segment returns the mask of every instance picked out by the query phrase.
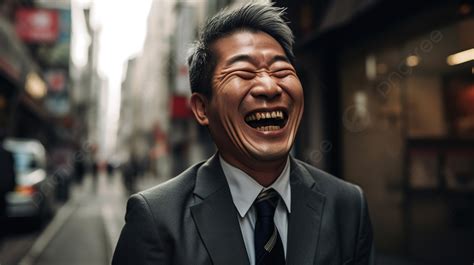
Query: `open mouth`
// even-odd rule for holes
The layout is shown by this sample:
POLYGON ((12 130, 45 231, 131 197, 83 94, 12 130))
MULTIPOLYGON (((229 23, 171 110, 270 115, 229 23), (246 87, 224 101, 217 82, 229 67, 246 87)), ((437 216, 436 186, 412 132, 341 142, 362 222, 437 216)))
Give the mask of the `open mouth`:
POLYGON ((248 125, 255 129, 259 131, 273 131, 281 129, 285 126, 288 119, 288 115, 284 111, 279 110, 275 111, 270 111, 264 112, 266 111, 253 112, 246 115, 245 120, 248 125))

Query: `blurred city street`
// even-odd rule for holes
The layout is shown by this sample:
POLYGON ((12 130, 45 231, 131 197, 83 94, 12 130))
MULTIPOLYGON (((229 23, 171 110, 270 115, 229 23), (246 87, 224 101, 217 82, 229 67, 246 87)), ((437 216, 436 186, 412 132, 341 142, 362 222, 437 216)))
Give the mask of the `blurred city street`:
MULTIPOLYGON (((127 200, 130 195, 171 179, 195 163, 206 160, 216 152, 216 146, 209 133, 209 127, 199 125, 192 111, 188 51, 206 20, 222 9, 250 2, 241 0, 0 0, 0 265, 84 265, 109 264, 123 225, 127 200)), ((379 265, 417 265, 474 264, 474 0, 397 1, 389 0, 310 0, 300 1, 262 0, 285 10, 285 18, 294 36, 294 67, 304 100, 303 115, 290 152, 293 157, 360 187, 365 195, 373 228, 375 246, 379 265)), ((269 125, 257 127, 256 115, 243 118, 242 125, 258 130, 269 125)), ((281 113, 277 125, 285 126, 289 115, 281 113)), ((214 64, 205 64, 205 70, 213 71, 214 64)))
MULTIPOLYGON (((67 264, 82 265, 86 264, 97 265, 110 264, 111 256, 124 222, 126 202, 129 195, 123 184, 120 174, 118 173, 111 176, 104 174, 99 175, 97 181, 91 176, 87 176, 81 185, 74 186, 70 200, 61 206, 55 217, 39 231, 24 230, 8 235, 0 248, 0 265, 58 265, 67 264)), ((160 182, 161 180, 148 176, 140 180, 136 187, 142 190, 160 182)))

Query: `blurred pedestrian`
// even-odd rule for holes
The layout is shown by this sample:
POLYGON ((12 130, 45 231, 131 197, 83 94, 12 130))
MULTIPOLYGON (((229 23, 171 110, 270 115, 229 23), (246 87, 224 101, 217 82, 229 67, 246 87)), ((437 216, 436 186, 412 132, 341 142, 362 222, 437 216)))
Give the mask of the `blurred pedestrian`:
POLYGON ((294 57, 292 52, 293 34, 282 18, 283 9, 266 4, 250 3, 232 10, 222 11, 207 22, 189 59, 189 73, 192 93, 190 106, 198 123, 207 127, 218 149, 218 153, 205 162, 194 165, 172 180, 131 197, 127 206, 126 222, 114 253, 113 264, 180 264, 249 265, 373 264, 372 233, 365 198, 360 188, 330 175, 298 160, 289 155, 303 112, 303 91, 293 64, 294 57))
POLYGON ((124 183, 124 185, 129 194, 136 192, 135 187, 138 178, 140 174, 140 162, 138 156, 132 151, 130 155, 129 162, 125 163, 122 169, 122 175, 124 183))
POLYGON ((13 191, 16 185, 16 179, 14 165, 14 161, 13 154, 4 148, 2 140, 0 136, 0 244, 5 234, 6 216, 6 209, 7 205, 6 200, 6 195, 11 191, 13 191))
POLYGON ((85 163, 83 159, 79 159, 79 158, 74 160, 74 166, 75 178, 77 183, 82 183, 85 173, 85 163))
POLYGON ((95 160, 92 163, 92 174, 93 178, 97 178, 98 177, 99 169, 99 162, 95 160))
POLYGON ((132 165, 133 164, 129 162, 127 163, 126 163, 121 167, 122 171, 122 176, 124 185, 128 193, 131 194, 134 192, 134 185, 135 175, 135 170, 132 165))

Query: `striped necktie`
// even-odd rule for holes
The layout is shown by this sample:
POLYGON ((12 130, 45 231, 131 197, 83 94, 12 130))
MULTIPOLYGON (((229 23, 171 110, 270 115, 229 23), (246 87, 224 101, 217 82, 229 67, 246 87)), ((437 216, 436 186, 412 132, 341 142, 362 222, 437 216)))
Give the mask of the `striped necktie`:
POLYGON ((254 234, 255 252, 255 265, 284 265, 285 263, 284 249, 276 226, 274 222, 274 213, 280 197, 276 191, 272 189, 261 191, 254 203, 257 213, 257 217, 254 234))

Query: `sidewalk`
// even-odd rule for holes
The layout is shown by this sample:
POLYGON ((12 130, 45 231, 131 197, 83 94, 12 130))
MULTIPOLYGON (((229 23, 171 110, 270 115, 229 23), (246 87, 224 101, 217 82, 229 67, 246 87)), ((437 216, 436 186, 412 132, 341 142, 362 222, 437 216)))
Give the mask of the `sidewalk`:
POLYGON ((73 188, 71 198, 58 212, 50 224, 38 238, 29 252, 19 264, 24 265, 57 265, 61 264, 80 265, 86 264, 91 265, 98 265, 109 264, 114 246, 124 222, 125 204, 128 196, 122 186, 120 175, 109 177, 101 174, 96 181, 90 176, 85 178, 82 184, 73 188))
POLYGON ((107 260, 105 235, 100 214, 100 204, 96 203, 96 198, 87 196, 78 203, 78 207, 54 239, 50 243, 43 253, 39 257, 38 261, 34 264, 41 265, 58 265, 63 264, 78 265, 82 264, 95 265, 99 265, 108 264, 107 260))

